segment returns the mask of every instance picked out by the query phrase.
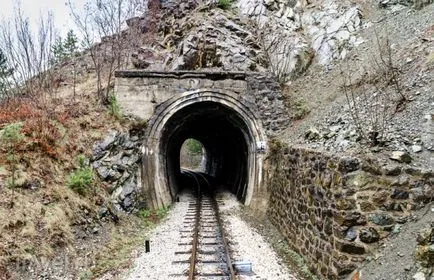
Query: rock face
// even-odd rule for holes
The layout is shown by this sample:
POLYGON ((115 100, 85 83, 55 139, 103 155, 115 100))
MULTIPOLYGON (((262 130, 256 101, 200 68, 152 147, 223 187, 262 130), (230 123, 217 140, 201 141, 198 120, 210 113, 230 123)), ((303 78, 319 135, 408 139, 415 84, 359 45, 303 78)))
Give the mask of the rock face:
MULTIPOLYGON (((377 162, 347 156, 339 157, 301 148, 289 147, 281 144, 270 147, 269 165, 274 167, 269 171, 267 184, 270 198, 267 211, 268 216, 287 239, 294 249, 304 256, 311 269, 327 279, 339 279, 356 269, 365 258, 367 253, 372 252, 376 247, 377 242, 391 233, 400 231, 398 223, 404 223, 409 219, 407 211, 421 207, 434 198, 434 190, 433 186, 434 172, 407 166, 379 166, 377 162)), ((425 262, 432 262, 432 242, 431 231, 421 234, 419 238, 421 246, 418 253, 425 262)))
POLYGON ((130 212, 136 209, 143 208, 141 196, 143 195, 138 188, 140 180, 140 176, 139 167, 141 154, 139 148, 142 143, 142 131, 134 129, 126 133, 122 133, 115 131, 109 131, 104 140, 96 144, 93 149, 92 166, 98 175, 107 185, 108 190, 111 195, 113 204, 120 210, 130 212))
MULTIPOLYGON (((357 36, 357 31, 363 27, 363 17, 358 7, 353 5, 348 1, 320 1, 313 3, 303 0, 296 1, 270 0, 244 0, 236 2, 240 15, 234 10, 225 11, 217 7, 216 1, 205 1, 200 4, 195 0, 181 1, 174 0, 163 2, 157 21, 159 34, 164 36, 158 47, 151 50, 145 48, 137 50, 132 56, 134 64, 137 68, 154 68, 168 70, 193 70, 201 68, 217 68, 222 70, 263 71, 269 69, 278 77, 292 77, 303 73, 314 60, 325 66, 329 65, 333 60, 345 58, 349 49, 364 42, 357 36), (149 62, 149 57, 153 57, 153 62, 149 62), (156 48, 160 54, 154 53, 156 48)), ((140 29, 144 23, 140 17, 129 22, 130 26, 137 25, 140 29)))
POLYGON ((357 37, 356 33, 362 26, 362 14, 357 6, 351 6, 349 2, 345 1, 298 1, 270 0, 266 1, 256 0, 241 0, 238 5, 242 14, 258 22, 260 27, 267 26, 276 26, 280 33, 270 33, 270 36, 278 36, 282 37, 281 44, 287 44, 294 43, 288 47, 286 46, 277 49, 290 49, 287 55, 291 57, 294 62, 288 70, 292 72, 296 70, 297 59, 300 53, 312 49, 318 62, 323 65, 327 65, 335 59, 345 58, 349 49, 363 42, 360 38, 357 37))

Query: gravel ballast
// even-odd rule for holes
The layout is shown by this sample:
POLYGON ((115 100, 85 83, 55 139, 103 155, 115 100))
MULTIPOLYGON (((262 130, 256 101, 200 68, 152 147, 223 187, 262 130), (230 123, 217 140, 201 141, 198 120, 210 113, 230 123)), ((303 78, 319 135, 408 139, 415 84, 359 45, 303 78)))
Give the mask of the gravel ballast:
MULTIPOLYGON (((234 195, 228 192, 218 194, 218 202, 226 233, 226 237, 229 241, 233 261, 248 261, 252 263, 253 275, 240 275, 238 279, 255 279, 288 280, 297 279, 282 263, 276 254, 262 236, 240 218, 240 204, 236 199, 234 195)), ((188 265, 182 264, 172 264, 173 261, 179 258, 174 253, 183 249, 177 244, 181 242, 181 236, 180 231, 183 226, 183 221, 188 208, 188 202, 191 198, 190 194, 185 193, 180 196, 180 202, 176 203, 170 212, 166 220, 149 233, 150 247, 150 253, 143 252, 134 262, 132 269, 122 279, 128 280, 141 279, 153 279, 157 280, 172 279, 185 279, 185 276, 173 276, 179 275, 188 270, 188 265)))
POLYGON ((187 268, 185 265, 175 265, 171 263, 175 258, 175 252, 181 249, 178 245, 181 239, 180 231, 183 225, 183 219, 188 207, 189 194, 185 194, 180 197, 180 202, 176 203, 168 215, 167 220, 156 227, 153 231, 149 233, 150 248, 150 252, 148 253, 143 252, 135 261, 132 269, 123 279, 129 280, 138 279, 160 280, 167 279, 184 279, 186 278, 174 277, 170 275, 181 273, 187 268))
POLYGON ((258 232, 250 227, 246 222, 241 219, 240 214, 240 204, 232 193, 227 192, 219 193, 219 207, 227 235, 230 240, 230 246, 232 250, 232 255, 233 261, 247 261, 252 263, 253 276, 240 276, 239 279, 259 279, 282 280, 293 280, 297 279, 282 262, 272 248, 258 232))

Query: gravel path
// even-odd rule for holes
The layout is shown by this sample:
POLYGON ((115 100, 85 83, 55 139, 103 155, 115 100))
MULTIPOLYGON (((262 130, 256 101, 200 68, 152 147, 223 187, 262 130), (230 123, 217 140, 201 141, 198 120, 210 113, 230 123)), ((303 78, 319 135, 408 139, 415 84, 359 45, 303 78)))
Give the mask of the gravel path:
MULTIPOLYGON (((296 279, 281 262, 276 254, 267 243, 264 238, 240 218, 239 214, 241 205, 232 194, 225 192, 218 195, 218 202, 228 239, 229 239, 233 257, 236 260, 251 261, 254 275, 246 276, 239 276, 239 280, 250 279, 289 280, 296 279)), ((181 240, 180 231, 183 225, 183 218, 187 211, 190 193, 180 195, 180 202, 175 204, 170 213, 166 221, 161 224, 149 234, 151 252, 147 253, 143 253, 135 260, 134 265, 130 272, 122 279, 126 280, 145 279, 156 279, 160 280, 173 279, 185 279, 185 277, 175 277, 170 275, 183 273, 188 267, 184 265, 173 265, 172 262, 175 258, 175 252, 181 249, 178 244, 181 240)))

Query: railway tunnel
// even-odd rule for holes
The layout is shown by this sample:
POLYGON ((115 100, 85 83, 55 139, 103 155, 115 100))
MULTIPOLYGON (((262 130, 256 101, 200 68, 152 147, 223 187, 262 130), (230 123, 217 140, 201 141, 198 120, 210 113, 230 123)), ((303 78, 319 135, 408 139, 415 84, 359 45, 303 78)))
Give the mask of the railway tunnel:
POLYGON ((264 145, 263 136, 260 130, 260 125, 253 111, 245 104, 239 101, 236 95, 228 91, 214 90, 196 90, 168 100, 160 105, 158 109, 151 119, 146 132, 146 139, 143 163, 144 185, 151 189, 153 208, 168 205, 174 201, 182 188, 188 187, 180 165, 180 149, 186 139, 192 138, 202 143, 204 150, 204 159, 203 172, 212 177, 215 184, 232 192, 242 203, 249 204, 255 187, 259 183, 261 175, 261 161, 257 154, 259 146, 264 145))
POLYGON ((180 163, 180 149, 186 139, 192 138, 203 144, 205 152, 204 173, 213 177, 219 186, 223 186, 235 194, 242 203, 262 207, 266 204, 266 188, 263 183, 266 169, 264 163, 267 146, 267 135, 272 131, 277 131, 287 123, 286 111, 281 93, 278 86, 272 77, 262 73, 231 72, 223 71, 165 71, 123 70, 116 72, 115 93, 116 99, 120 106, 122 114, 147 121, 141 153, 142 159, 139 187, 144 193, 147 206, 154 209, 167 206, 175 201, 183 185, 183 179, 180 163))
POLYGON ((192 138, 202 143, 204 150, 204 160, 202 171, 214 179, 214 185, 224 186, 237 196, 240 201, 245 201, 248 170, 248 144, 252 141, 247 128, 243 121, 234 111, 219 103, 205 101, 190 105, 183 109, 176 112, 169 120, 162 135, 161 142, 162 149, 166 156, 166 166, 169 183, 176 192, 182 188, 189 187, 189 184, 185 184, 183 181, 180 163, 180 150, 183 143, 187 138, 192 138))

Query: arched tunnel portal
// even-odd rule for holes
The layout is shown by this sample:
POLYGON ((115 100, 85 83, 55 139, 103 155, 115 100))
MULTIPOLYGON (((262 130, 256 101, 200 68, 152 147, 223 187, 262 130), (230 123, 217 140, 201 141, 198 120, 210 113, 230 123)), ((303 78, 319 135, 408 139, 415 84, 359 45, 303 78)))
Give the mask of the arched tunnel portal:
POLYGON ((263 156, 262 152, 265 147, 265 138, 260 121, 250 106, 244 102, 241 102, 236 94, 229 91, 215 90, 194 90, 170 99, 159 105, 149 122, 147 127, 143 149, 143 167, 142 178, 145 191, 149 196, 150 207, 157 208, 170 205, 176 198, 180 190, 184 187, 180 165, 180 149, 185 139, 194 138, 203 144, 205 151, 205 157, 204 172, 212 176, 219 185, 223 186, 236 195, 238 199, 246 205, 250 204, 253 193, 261 187, 262 180, 263 156))

